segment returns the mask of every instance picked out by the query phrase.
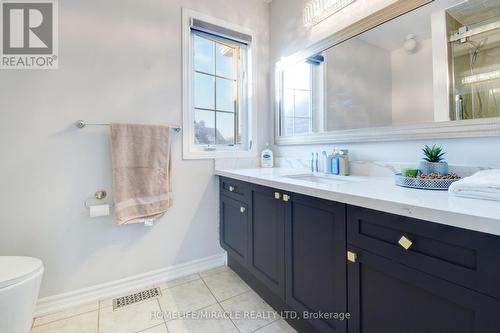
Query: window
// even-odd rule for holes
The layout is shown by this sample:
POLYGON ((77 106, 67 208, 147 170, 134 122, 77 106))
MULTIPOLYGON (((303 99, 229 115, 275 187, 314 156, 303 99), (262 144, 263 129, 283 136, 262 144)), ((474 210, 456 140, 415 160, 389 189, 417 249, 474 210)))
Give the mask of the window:
POLYGON ((249 62, 252 38, 250 34, 244 33, 238 28, 220 21, 192 11, 183 10, 184 34, 183 56, 184 70, 184 103, 183 107, 184 119, 183 152, 184 158, 206 158, 235 156, 233 155, 251 151, 251 140, 250 87, 249 62))
POLYGON ((279 96, 279 117, 278 121, 280 126, 278 130, 279 136, 309 135, 309 134, 323 131, 325 121, 324 116, 325 95, 324 94, 326 81, 324 80, 325 60, 324 55, 320 53, 309 57, 304 61, 296 61, 278 64, 277 79, 278 77, 277 93, 279 96))
POLYGON ((291 135, 306 134, 312 132, 313 122, 313 80, 312 65, 308 63, 303 63, 292 67, 284 72, 283 103, 284 118, 283 129, 286 135, 291 135))

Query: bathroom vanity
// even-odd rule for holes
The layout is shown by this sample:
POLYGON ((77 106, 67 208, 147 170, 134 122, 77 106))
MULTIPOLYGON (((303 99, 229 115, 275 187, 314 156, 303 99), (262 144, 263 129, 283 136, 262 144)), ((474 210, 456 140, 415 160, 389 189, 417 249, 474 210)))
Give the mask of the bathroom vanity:
MULTIPOLYGON (((220 177, 220 241, 229 256, 229 265, 268 302, 277 310, 292 310, 300 313, 350 313, 350 320, 340 320, 326 316, 316 319, 288 320, 301 332, 398 333, 481 333, 500 332, 500 207, 499 203, 450 197, 448 193, 397 188, 393 178, 356 177, 336 178, 279 169, 248 169, 244 170, 215 170, 220 177)), ((500 112, 497 101, 499 86, 499 6, 497 1, 478 2, 415 0, 397 0, 391 5, 316 42, 293 54, 280 54, 281 60, 275 64, 274 82, 275 145, 333 144, 493 136, 500 135, 500 112)), ((305 168, 310 164, 301 160, 300 167, 305 168)))
POLYGON ((349 313, 350 319, 341 320, 331 318, 288 320, 299 332, 361 332, 365 333, 436 332, 473 333, 500 332, 498 316, 500 312, 500 224, 498 203, 447 197, 447 193, 397 188, 386 179, 354 178, 348 181, 334 178, 318 181, 288 174, 281 170, 216 170, 220 178, 220 239, 222 247, 228 252, 229 266, 278 311, 295 311, 299 314, 310 313, 349 313))

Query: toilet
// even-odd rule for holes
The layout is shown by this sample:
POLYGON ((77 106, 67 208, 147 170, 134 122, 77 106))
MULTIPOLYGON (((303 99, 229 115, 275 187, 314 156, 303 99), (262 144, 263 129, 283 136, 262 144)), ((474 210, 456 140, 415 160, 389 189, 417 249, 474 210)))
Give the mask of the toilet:
POLYGON ((44 269, 42 261, 38 259, 29 257, 4 256, 0 256, 0 332, 17 333, 26 333, 30 332, 33 316, 44 269))

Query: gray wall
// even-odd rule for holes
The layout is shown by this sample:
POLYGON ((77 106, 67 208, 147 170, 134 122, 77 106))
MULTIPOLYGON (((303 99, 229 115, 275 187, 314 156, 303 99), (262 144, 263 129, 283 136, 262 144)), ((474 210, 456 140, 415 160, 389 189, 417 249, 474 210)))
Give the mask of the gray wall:
POLYGON ((393 125, 422 123, 434 121, 433 82, 432 41, 428 39, 419 41, 419 47, 416 52, 410 54, 403 48, 395 50, 391 53, 392 59, 392 82, 393 86, 392 107, 392 117, 393 125))
POLYGON ((392 95, 392 79, 390 75, 391 71, 391 56, 390 52, 360 39, 354 38, 326 51, 325 71, 326 85, 326 131, 345 129, 365 128, 387 126, 392 126, 392 109, 391 105, 392 95))
POLYGON ((269 132, 266 121, 268 102, 268 5, 260 0, 140 0, 66 0, 59 1, 60 69, 52 71, 0 71, 0 255, 25 255, 40 257, 47 266, 40 296, 48 296, 118 279, 221 253, 218 241, 218 209, 217 180, 213 175, 213 160, 181 161, 181 134, 175 136, 173 146, 173 174, 174 206, 152 229, 140 225, 116 226, 112 218, 89 219, 83 205, 85 199, 101 188, 111 190, 110 159, 108 129, 99 127, 77 130, 71 124, 79 119, 94 121, 181 124, 181 7, 185 6, 232 22, 253 29, 257 35, 255 109, 259 118, 260 146, 269 132))

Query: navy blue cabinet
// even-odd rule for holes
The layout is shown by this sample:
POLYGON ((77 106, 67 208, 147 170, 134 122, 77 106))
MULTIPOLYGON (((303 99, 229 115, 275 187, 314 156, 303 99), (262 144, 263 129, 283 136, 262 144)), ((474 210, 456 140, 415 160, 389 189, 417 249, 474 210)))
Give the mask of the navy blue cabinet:
POLYGON ((287 204, 286 215, 286 236, 285 240, 286 266, 286 303, 300 313, 315 313, 332 314, 331 318, 310 320, 311 325, 321 332, 345 332, 346 322, 334 318, 334 313, 345 313, 347 309, 346 298, 347 287, 346 280, 346 267, 345 252, 346 246, 345 205, 292 193, 287 204))
POLYGON ((423 333, 479 333, 500 332, 500 322, 497 317, 500 312, 500 304, 498 300, 416 270, 410 268, 395 261, 349 245, 349 249, 352 262, 348 263, 348 307, 351 318, 348 322, 348 333, 423 333))
POLYGON ((221 247, 227 251, 229 256, 233 259, 244 265, 248 262, 249 245, 248 241, 250 206, 249 193, 249 187, 247 183, 225 178, 222 178, 220 182, 220 223, 219 230, 221 247))
POLYGON ((481 333, 500 332, 500 264, 500 237, 316 198, 225 178, 221 178, 221 244, 228 252, 230 266, 277 310, 295 310, 300 315, 304 313, 349 313, 350 320, 324 319, 289 321, 300 333, 422 333, 481 333))
POLYGON ((348 243, 352 244, 396 261, 402 264, 446 280, 500 299, 500 265, 493 264, 500 259, 500 238, 495 236, 387 213, 354 206, 348 206, 348 214, 347 232, 348 243), (401 245, 404 241, 409 242, 407 250, 401 245))
POLYGON ((221 245, 228 253, 232 257, 242 263, 245 264, 247 260, 248 248, 248 243, 247 239, 248 235, 248 207, 246 203, 236 200, 226 196, 220 196, 220 239, 221 245))
POLYGON ((285 295, 285 274, 284 233, 285 203, 282 199, 284 194, 277 190, 271 188, 254 185, 251 188, 251 195, 252 209, 250 221, 249 236, 250 247, 249 264, 249 269, 257 279, 261 281, 267 287, 283 299, 285 295))

